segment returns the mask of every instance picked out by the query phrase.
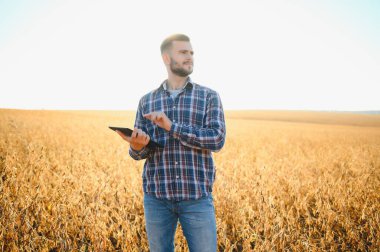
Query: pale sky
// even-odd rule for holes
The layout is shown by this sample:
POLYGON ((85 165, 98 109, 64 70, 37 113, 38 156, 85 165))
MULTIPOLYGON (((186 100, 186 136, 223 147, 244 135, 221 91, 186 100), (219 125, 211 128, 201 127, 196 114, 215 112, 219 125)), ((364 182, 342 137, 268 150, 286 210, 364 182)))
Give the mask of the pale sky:
POLYGON ((39 109, 85 109, 118 110, 136 109, 141 96, 157 87, 168 76, 159 51, 160 43, 165 37, 174 33, 183 33, 189 35, 195 53, 192 80, 215 90, 220 94, 225 109, 360 110, 380 110, 380 0, 304 1, 199 1, 162 0, 158 1, 96 0, 86 1, 78 0, 44 1, 0 0, 0 108, 39 109))

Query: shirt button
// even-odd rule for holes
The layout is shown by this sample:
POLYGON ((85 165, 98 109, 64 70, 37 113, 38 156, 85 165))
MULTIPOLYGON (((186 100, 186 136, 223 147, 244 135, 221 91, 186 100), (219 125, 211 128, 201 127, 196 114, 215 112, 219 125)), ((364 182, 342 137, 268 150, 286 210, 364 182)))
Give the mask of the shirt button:
POLYGON ((176 166, 178 163, 179 162, 175 162, 176 166))
POLYGON ((173 109, 176 109, 176 106, 173 106, 173 109))
POLYGON ((179 176, 176 176, 176 179, 179 179, 179 176))
POLYGON ((172 121, 175 122, 175 120, 172 121))

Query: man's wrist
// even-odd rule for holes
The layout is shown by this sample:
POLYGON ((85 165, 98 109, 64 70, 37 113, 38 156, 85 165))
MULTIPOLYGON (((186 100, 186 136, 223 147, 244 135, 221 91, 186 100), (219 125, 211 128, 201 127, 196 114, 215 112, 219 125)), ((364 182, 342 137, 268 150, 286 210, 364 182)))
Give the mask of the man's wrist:
POLYGON ((145 146, 140 146, 140 148, 135 146, 131 144, 130 143, 130 147, 133 148, 131 149, 137 152, 141 151, 144 147, 145 146))

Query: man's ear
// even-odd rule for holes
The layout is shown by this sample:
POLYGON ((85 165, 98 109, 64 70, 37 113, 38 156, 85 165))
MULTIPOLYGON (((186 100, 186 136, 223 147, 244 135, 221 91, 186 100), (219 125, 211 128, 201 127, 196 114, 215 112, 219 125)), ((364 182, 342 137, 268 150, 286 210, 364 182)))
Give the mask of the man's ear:
POLYGON ((170 63, 170 57, 168 53, 166 52, 165 51, 162 55, 162 59, 163 59, 165 65, 169 65, 170 63))

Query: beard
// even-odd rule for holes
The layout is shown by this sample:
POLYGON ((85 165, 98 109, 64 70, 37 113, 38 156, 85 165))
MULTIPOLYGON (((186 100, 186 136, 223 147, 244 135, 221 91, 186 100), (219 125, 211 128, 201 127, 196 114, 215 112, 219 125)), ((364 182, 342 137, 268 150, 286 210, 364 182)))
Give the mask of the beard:
POLYGON ((179 65, 180 64, 171 58, 170 68, 172 72, 173 73, 177 75, 182 77, 186 77, 192 73, 193 71, 193 69, 187 70, 179 65))

